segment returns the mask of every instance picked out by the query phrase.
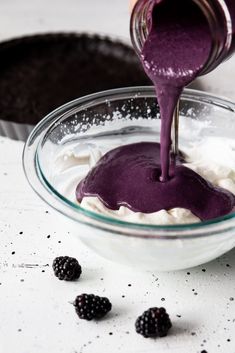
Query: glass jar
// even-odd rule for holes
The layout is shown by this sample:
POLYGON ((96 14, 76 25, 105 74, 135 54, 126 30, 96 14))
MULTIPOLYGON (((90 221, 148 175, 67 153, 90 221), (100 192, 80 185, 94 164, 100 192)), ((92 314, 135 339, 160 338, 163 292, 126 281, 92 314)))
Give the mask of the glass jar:
MULTIPOLYGON (((235 50, 235 0, 190 0, 198 5, 205 16, 208 22, 211 32, 212 44, 212 48, 210 56, 205 66, 201 72, 201 75, 209 73, 221 63, 231 57, 235 50)), ((155 6, 156 2, 155 0, 138 0, 132 12, 130 27, 131 38, 134 48, 139 56, 140 55, 144 44, 147 38, 151 24, 152 19, 150 15, 154 6, 155 6)))

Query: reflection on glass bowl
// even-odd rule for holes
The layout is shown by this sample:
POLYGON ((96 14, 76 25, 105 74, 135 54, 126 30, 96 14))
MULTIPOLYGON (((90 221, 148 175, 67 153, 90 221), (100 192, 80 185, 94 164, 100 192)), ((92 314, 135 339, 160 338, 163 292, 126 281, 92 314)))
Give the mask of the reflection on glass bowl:
MULTIPOLYGON (((95 153, 97 145, 103 146, 104 150, 114 146, 141 140, 159 141, 160 122, 159 111, 153 87, 134 87, 107 91, 80 98, 57 109, 42 120, 35 128, 31 134, 25 146, 23 158, 24 169, 29 182, 38 195, 52 207, 61 213, 75 236, 79 238, 89 247, 106 258, 122 264, 130 265, 136 268, 154 270, 173 270, 187 268, 198 265, 211 260, 232 249, 235 245, 235 214, 230 214, 224 217, 212 221, 180 225, 156 225, 128 222, 83 208, 76 202, 73 190, 80 177, 92 167, 92 160, 87 164, 81 162, 79 166, 73 163, 73 158, 64 158, 66 151, 76 150, 77 156, 84 159, 87 149, 95 153), (71 184, 67 184, 68 178, 72 180, 71 184)), ((180 103, 181 126, 180 133, 180 148, 189 145, 192 141, 200 143, 204 138, 212 136, 224 137, 233 139, 235 132, 235 104, 197 91, 185 90, 180 103)))

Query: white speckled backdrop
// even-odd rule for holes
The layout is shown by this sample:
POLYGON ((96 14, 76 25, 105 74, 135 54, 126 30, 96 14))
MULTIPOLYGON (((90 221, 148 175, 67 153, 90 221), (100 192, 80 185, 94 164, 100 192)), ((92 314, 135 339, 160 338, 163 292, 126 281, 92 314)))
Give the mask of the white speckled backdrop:
MULTIPOLYGON (((186 353, 199 353, 205 350, 209 353, 235 353, 235 345, 235 250, 220 259, 195 269, 173 273, 140 273, 109 263, 95 255, 70 236, 61 219, 41 202, 26 183, 21 166, 22 143, 0 138, 0 316, 0 353, 133 353, 155 352, 186 353), (135 333, 134 324, 136 317, 149 307, 164 305, 170 314, 173 324, 171 334, 166 338, 155 340, 145 339, 135 333), (83 292, 108 296, 113 304, 113 311, 99 323, 78 320, 71 302, 75 296, 83 292), (83 272, 81 279, 74 283, 61 282, 54 277, 51 268, 51 263, 55 256, 65 254, 76 256, 82 264, 83 272)), ((0 4, 0 35, 2 39, 29 33, 68 30, 88 31, 109 34, 129 40, 128 29, 128 0, 67 0, 49 0, 2 0, 0 4)), ((235 59, 231 59, 212 74, 200 80, 200 87, 235 99, 234 75, 235 71, 235 59)))

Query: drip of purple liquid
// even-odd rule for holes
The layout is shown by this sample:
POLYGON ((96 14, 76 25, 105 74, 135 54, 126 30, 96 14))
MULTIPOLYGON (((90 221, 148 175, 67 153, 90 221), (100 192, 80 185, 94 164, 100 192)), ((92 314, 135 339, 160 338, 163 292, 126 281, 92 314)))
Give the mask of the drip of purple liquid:
POLYGON ((200 9, 190 0, 156 0, 149 15, 150 21, 150 31, 141 54, 143 67, 154 84, 161 114, 161 144, 144 142, 120 147, 106 153, 78 186, 76 190, 76 197, 79 202, 86 196, 96 196, 110 209, 117 210, 121 206, 125 206, 136 212, 151 213, 159 211, 163 209, 167 210, 177 207, 189 209, 195 215, 202 220, 208 220, 228 214, 235 205, 235 196, 229 192, 215 187, 191 170, 181 165, 172 163, 170 158, 171 142, 171 130, 173 114, 183 88, 191 82, 198 76, 208 60, 211 49, 211 33, 206 20, 200 9))
POLYGON ((161 153, 162 181, 166 182, 170 176, 168 174, 170 161, 171 133, 172 120, 175 108, 183 88, 193 81, 197 77, 209 58, 211 47, 211 36, 210 29, 206 20, 200 9, 192 1, 186 0, 179 0, 175 1, 169 0, 156 1, 157 5, 153 6, 152 12, 150 18, 150 32, 143 49, 141 57, 143 66, 147 74, 153 82, 155 87, 161 114, 161 153))

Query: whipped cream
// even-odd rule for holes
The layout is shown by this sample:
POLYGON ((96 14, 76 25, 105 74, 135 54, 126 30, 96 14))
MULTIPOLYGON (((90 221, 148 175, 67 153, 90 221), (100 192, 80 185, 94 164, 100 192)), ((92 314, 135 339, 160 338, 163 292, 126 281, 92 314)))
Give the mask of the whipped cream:
MULTIPOLYGON (((134 134, 131 138, 121 134, 116 138, 103 137, 100 129, 96 139, 77 140, 77 143, 68 143, 66 148, 63 144, 61 149, 54 162, 53 174, 51 178, 52 185, 65 197, 78 205, 75 194, 76 188, 79 182, 86 176, 88 172, 106 152, 123 144, 132 143, 142 141, 155 140, 156 135, 149 137, 148 127, 144 127, 141 136, 141 140, 139 134, 134 134)), ((181 148, 186 160, 185 165, 216 186, 226 189, 235 194, 235 143, 234 139, 212 136, 214 137, 206 137, 193 143, 190 142, 184 143, 184 148, 181 148)), ((85 209, 102 215, 128 222, 164 225, 185 224, 199 222, 201 221, 187 209, 177 208, 169 210, 163 210, 150 214, 145 214, 132 211, 126 207, 121 206, 119 210, 109 210, 97 197, 85 197, 82 201, 80 206, 85 209)), ((182 142, 187 135, 189 127, 180 134, 182 142)), ((197 121, 197 131, 203 132, 203 125, 197 121)), ((181 124, 184 128, 184 119, 181 124)), ((191 123, 195 124, 195 121, 191 123)))
POLYGON ((102 202, 96 197, 86 197, 81 201, 81 206, 86 209, 100 214, 105 216, 110 217, 121 220, 127 222, 139 223, 144 224, 154 224, 163 225, 183 223, 185 224, 190 223, 198 222, 201 221, 188 210, 181 208, 175 208, 168 211, 164 210, 148 214, 143 213, 139 212, 134 212, 126 207, 122 206, 117 211, 111 210, 104 206, 102 202))

